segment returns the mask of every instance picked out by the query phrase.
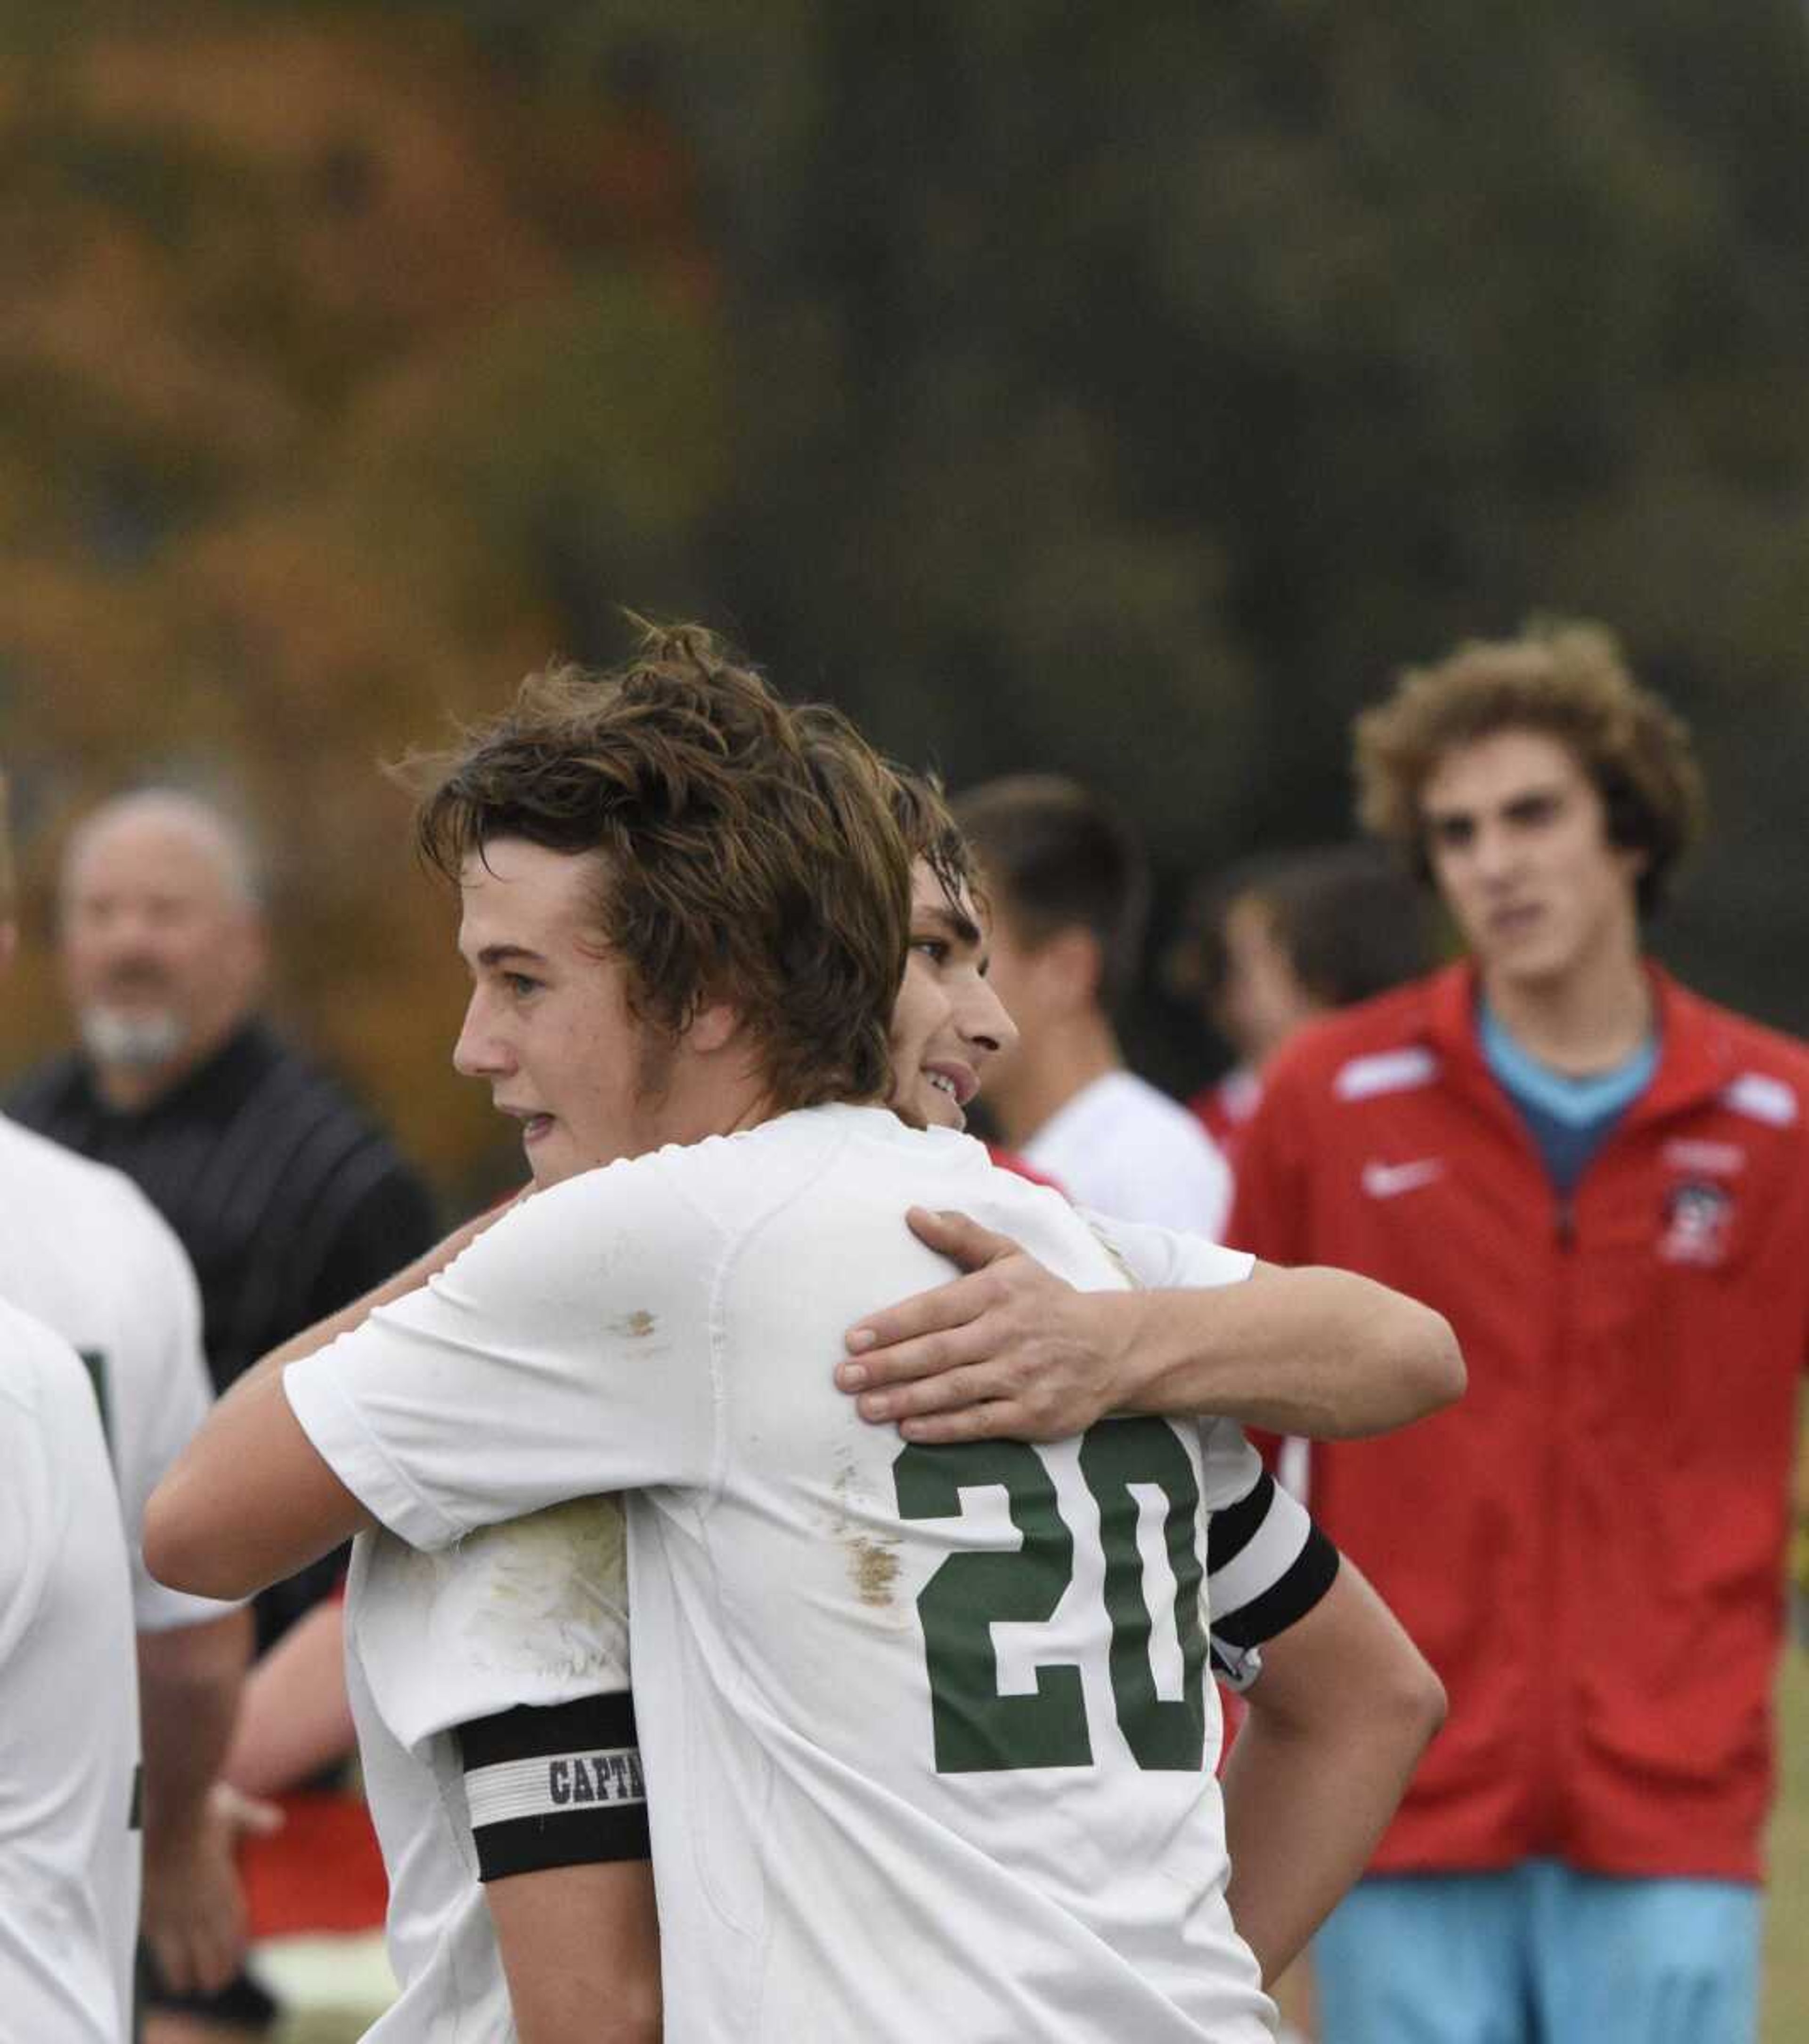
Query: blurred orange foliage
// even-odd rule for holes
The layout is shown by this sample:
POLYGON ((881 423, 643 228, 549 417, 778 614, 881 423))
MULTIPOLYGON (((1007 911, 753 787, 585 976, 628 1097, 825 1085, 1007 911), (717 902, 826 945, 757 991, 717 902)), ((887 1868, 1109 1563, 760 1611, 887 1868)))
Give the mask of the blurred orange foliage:
POLYGON ((651 601, 645 575, 678 586, 720 481, 709 256, 697 237, 684 140, 647 106, 549 110, 431 13, 327 15, 205 6, 156 24, 121 4, 20 57, 0 98, 0 139, 13 167, 0 206, 0 382, 13 417, 0 458, 0 740, 13 780, 30 941, 0 1012, 0 1074, 17 1070, 65 1039, 48 945, 55 859, 70 821, 118 786, 171 776, 222 791, 254 820, 272 871, 282 1014, 319 1054, 348 1072, 457 1201, 492 1181, 498 1139, 486 1101, 451 1075, 447 1057, 463 994, 447 902, 409 865, 406 802, 380 765, 497 701, 523 671, 562 648, 546 571, 545 501, 620 544, 623 601, 651 601))

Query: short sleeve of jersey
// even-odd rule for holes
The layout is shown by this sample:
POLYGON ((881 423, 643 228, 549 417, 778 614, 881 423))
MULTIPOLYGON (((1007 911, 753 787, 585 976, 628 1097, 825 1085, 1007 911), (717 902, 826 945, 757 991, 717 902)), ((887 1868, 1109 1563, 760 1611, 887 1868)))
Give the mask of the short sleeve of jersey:
POLYGON ((374 1516, 411 1546, 432 1552, 473 1530, 578 1496, 659 1484, 709 1485, 716 1477, 716 1425, 711 1311, 727 1237, 681 1186, 688 1151, 677 1151, 613 1165, 541 1193, 498 1222, 431 1284, 284 1373, 285 1391, 299 1422, 328 1464, 374 1516))
POLYGON ((136 1324, 142 1331, 140 1392, 133 1400, 133 1425, 117 1431, 111 1443, 129 1539, 135 1626, 139 1631, 171 1630, 219 1619, 235 1606, 168 1589, 152 1577, 142 1561, 141 1539, 144 1513, 150 1494, 204 1422, 212 1401, 212 1389, 202 1352, 199 1290, 181 1244, 148 1201, 140 1201, 141 1224, 133 1228, 133 1284, 137 1303, 136 1324))
POLYGON ((1151 1224, 1128 1222, 1083 1210, 1083 1218, 1113 1252, 1137 1286, 1150 1290, 1209 1288, 1242 1281, 1250 1275, 1256 1259, 1248 1253, 1228 1249, 1202 1236, 1151 1224))
POLYGON ((1238 1426, 1220 1420, 1202 1429, 1204 1493, 1209 1511, 1207 1555, 1210 1652, 1214 1670, 1231 1688, 1247 1689, 1261 1672, 1261 1646, 1306 1616, 1329 1591, 1339 1570, 1339 1554, 1296 1499, 1274 1481, 1238 1426))
POLYGON ((425 1558, 384 1531, 362 1535, 353 1560, 357 1594, 348 1601, 348 1638, 373 1704, 395 1740, 423 1757, 440 1734, 451 1734, 463 1776, 472 1835, 482 1879, 549 1867, 647 1856, 647 1811, 631 1700, 624 1521, 619 1499, 589 1496, 479 1531, 442 1554, 425 1558))

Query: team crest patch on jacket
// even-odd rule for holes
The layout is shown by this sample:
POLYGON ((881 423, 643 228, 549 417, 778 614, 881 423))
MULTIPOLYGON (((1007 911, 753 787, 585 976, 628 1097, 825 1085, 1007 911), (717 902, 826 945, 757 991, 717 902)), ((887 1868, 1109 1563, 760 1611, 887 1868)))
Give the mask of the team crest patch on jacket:
POLYGON ((1734 1205, 1731 1196, 1723 1186, 1692 1178, 1674 1185, 1667 1194, 1664 1208, 1665 1230, 1657 1251, 1661 1259, 1671 1263, 1702 1267, 1718 1266, 1726 1259, 1734 1205))

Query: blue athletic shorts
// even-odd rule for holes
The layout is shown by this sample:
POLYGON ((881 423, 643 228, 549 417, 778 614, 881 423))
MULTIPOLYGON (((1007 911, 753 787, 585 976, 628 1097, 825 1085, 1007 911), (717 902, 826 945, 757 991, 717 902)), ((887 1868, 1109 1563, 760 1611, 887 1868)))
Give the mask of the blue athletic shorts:
POLYGON ((1761 1892, 1749 1884, 1706 1880, 1611 1878, 1579 1873, 1555 1862, 1536 1859, 1497 1873, 1377 1877, 1360 1882, 1323 1928, 1313 1947, 1321 2044, 1757 2044, 1761 1892))

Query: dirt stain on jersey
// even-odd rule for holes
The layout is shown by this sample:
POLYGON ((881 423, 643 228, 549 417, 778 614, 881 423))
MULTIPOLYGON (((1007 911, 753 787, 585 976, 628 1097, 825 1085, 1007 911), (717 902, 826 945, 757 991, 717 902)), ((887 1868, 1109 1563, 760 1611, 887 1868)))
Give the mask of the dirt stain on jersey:
POLYGON ((622 1666, 626 1654, 625 1528, 620 1504, 613 1497, 575 1500, 472 1535, 461 1546, 462 1566, 455 1587, 447 1585, 445 1616, 475 1667, 529 1668, 559 1675, 622 1666))
POLYGON ((644 1309, 638 1309, 613 1324, 612 1331, 629 1339, 641 1339, 649 1337, 657 1331, 657 1320, 652 1313, 644 1309))
POLYGON ((855 1537, 847 1543, 851 1578, 862 1604, 881 1609, 889 1606, 900 1566, 895 1543, 878 1539, 855 1537))
POLYGON ((889 1609, 900 1567, 897 1536, 858 1530, 873 1523, 873 1516, 859 1494, 853 1455, 845 1453, 839 1456, 833 1489, 836 1506, 830 1531, 846 1554, 851 1582, 861 1604, 874 1609, 889 1609))

